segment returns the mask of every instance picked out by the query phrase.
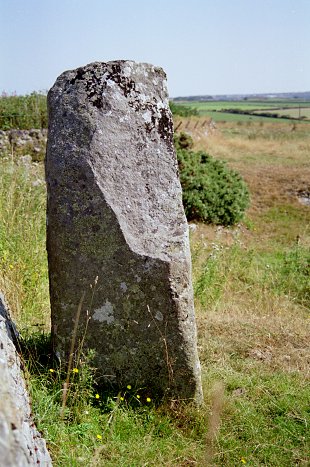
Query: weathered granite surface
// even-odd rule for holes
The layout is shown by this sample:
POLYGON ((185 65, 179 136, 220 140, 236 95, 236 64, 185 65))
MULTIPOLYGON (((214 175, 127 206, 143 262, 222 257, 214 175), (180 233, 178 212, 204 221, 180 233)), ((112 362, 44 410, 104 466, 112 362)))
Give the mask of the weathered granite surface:
POLYGON ((117 61, 105 63, 93 63, 81 68, 63 73, 48 94, 49 124, 46 163, 46 173, 48 196, 47 221, 47 244, 49 267, 53 335, 57 354, 62 361, 68 358, 79 301, 85 295, 78 325, 76 345, 85 337, 84 347, 96 350, 95 363, 102 382, 122 387, 128 384, 138 387, 145 387, 157 395, 185 399, 201 399, 200 367, 197 353, 188 229, 182 203, 182 196, 173 141, 173 125, 168 103, 165 72, 160 68, 130 61, 117 61))
POLYGON ((9 317, 7 309, 2 295, 0 293, 0 465, 7 467, 24 467, 30 465, 42 466, 46 467, 52 465, 50 456, 47 450, 45 441, 37 430, 32 418, 29 399, 21 368, 21 363, 14 343, 16 340, 16 331, 14 325, 9 317))

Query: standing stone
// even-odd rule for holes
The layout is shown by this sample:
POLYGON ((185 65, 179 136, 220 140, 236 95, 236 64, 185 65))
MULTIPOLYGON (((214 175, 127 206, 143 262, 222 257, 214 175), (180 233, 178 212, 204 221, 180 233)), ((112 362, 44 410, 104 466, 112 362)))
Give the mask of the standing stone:
POLYGON ((23 375, 21 362, 15 346, 17 342, 17 332, 13 322, 11 321, 8 309, 3 297, 0 293, 0 466, 7 467, 43 466, 48 467, 52 466, 52 462, 44 440, 35 425, 31 412, 30 401, 23 375))
POLYGON ((61 361, 68 361, 72 339, 77 350, 83 341, 83 351, 91 349, 95 350, 95 364, 102 383, 122 388, 129 384, 133 387, 144 388, 155 396, 202 400, 200 368, 197 352, 188 229, 182 203, 182 195, 173 143, 173 126, 168 100, 164 70, 148 64, 140 64, 130 61, 116 61, 105 63, 96 62, 62 74, 48 93, 49 122, 46 170, 48 195, 47 218, 47 238, 52 316, 52 329, 56 352, 61 361), (76 315, 82 297, 81 315, 76 315), (77 317, 78 324, 76 333, 74 329, 77 317))

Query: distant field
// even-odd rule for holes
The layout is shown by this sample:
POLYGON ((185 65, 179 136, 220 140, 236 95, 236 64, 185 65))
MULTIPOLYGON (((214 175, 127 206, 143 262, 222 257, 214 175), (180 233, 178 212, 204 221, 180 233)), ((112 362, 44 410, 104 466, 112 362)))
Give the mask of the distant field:
POLYGON ((259 120, 278 121, 277 117, 271 117, 264 115, 259 115, 260 113, 269 114, 275 114, 283 118, 283 116, 288 116, 288 119, 297 119, 301 117, 306 120, 310 119, 310 101, 303 101, 297 102, 294 100, 265 100, 261 101, 255 100, 247 100, 245 101, 213 101, 207 102, 185 101, 176 103, 196 110, 200 116, 207 116, 211 117, 216 121, 246 121, 250 119, 255 121, 259 120))
MULTIPOLYGON (((264 110, 264 112, 269 113, 275 113, 275 112, 280 116, 288 116, 292 118, 297 118, 310 119, 310 106, 308 107, 295 107, 279 109, 271 110, 264 110)), ((256 112, 259 113, 259 111, 256 112)))
POLYGON ((216 122, 242 122, 255 121, 253 122, 263 121, 267 120, 271 122, 279 120, 276 118, 268 117, 264 117, 246 114, 238 114, 218 111, 212 110, 214 111, 202 110, 199 109, 198 112, 200 116, 206 117, 210 117, 216 122))

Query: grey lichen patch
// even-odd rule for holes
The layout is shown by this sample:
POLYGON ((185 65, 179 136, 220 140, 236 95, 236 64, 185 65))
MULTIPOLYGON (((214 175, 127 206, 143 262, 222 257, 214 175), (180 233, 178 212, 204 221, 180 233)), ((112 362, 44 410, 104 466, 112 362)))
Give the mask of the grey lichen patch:
POLYGON ((163 314, 159 311, 157 311, 155 315, 155 319, 159 321, 163 321, 163 314))
POLYGON ((105 322, 109 324, 113 323, 115 319, 114 316, 114 311, 112 303, 110 303, 107 299, 105 303, 102 307, 101 307, 95 310, 93 314, 92 318, 100 322, 105 322))
MULTIPOLYGON (((73 89, 77 89, 80 95, 85 95, 87 102, 94 108, 108 116, 112 114, 114 105, 113 102, 108 102, 105 96, 113 94, 119 103, 125 99, 127 106, 140 114, 144 123, 145 130, 152 135, 158 134, 172 151, 173 126, 170 116, 168 96, 164 71, 160 68, 144 64, 137 64, 131 61, 116 61, 107 63, 97 62, 93 63, 70 72, 70 77, 66 82, 64 87, 65 93, 71 93, 73 89), (150 84, 152 87, 152 99, 150 99, 150 84)), ((126 115, 122 118, 126 121, 126 115)))

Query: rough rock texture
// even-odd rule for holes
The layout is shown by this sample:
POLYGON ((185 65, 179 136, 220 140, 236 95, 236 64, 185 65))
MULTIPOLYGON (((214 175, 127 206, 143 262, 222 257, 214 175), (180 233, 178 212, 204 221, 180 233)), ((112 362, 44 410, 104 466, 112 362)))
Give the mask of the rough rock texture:
POLYGON ((156 395, 201 400, 200 369, 196 345, 196 331, 191 280, 191 263, 187 224, 182 205, 182 197, 173 142, 173 128, 163 70, 147 64, 139 64, 129 61, 116 61, 105 63, 95 63, 62 74, 48 94, 49 122, 46 168, 48 195, 47 219, 48 223, 47 248, 48 252, 53 332, 56 352, 60 359, 68 359, 79 302, 85 292, 78 327, 76 345, 85 337, 84 348, 96 349, 95 363, 103 382, 122 387, 128 384, 138 387, 145 387, 156 395))
POLYGON ((30 465, 40 465, 46 467, 52 465, 50 457, 44 440, 36 429, 31 414, 29 399, 26 388, 21 369, 21 363, 15 347, 16 335, 16 330, 10 318, 2 296, 0 294, 0 465, 7 467, 24 467, 30 465))

